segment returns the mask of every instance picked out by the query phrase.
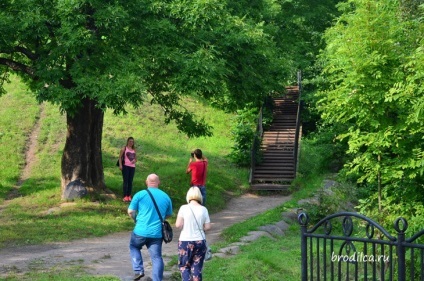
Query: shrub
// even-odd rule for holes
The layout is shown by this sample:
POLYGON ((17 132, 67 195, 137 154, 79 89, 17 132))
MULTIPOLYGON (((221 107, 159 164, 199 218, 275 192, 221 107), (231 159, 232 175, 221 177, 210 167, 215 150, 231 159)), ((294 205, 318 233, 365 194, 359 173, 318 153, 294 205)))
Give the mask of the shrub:
POLYGON ((232 148, 232 152, 230 156, 232 160, 240 166, 249 166, 250 162, 251 148, 255 137, 258 138, 256 131, 256 123, 258 112, 258 110, 247 107, 243 108, 245 109, 239 110, 238 109, 236 118, 235 123, 232 129, 232 133, 235 144, 232 148))

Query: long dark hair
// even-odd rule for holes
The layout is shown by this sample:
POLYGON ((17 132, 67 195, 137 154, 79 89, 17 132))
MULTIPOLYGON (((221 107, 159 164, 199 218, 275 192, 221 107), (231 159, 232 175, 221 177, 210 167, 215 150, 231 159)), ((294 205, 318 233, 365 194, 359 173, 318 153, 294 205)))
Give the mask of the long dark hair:
POLYGON ((133 137, 129 137, 127 140, 126 146, 128 146, 129 141, 132 140, 133 141, 133 145, 131 147, 134 151, 135 146, 135 142, 133 137))

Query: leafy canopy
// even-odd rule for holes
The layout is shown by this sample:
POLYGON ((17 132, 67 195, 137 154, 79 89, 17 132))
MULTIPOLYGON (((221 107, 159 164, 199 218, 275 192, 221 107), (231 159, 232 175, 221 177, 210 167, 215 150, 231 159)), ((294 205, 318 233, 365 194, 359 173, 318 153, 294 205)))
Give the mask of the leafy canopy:
POLYGON ((187 1, 183 0, 171 1, 153 0, 149 1, 99 0, 8 0, 0 2, 0 74, 5 79, 10 71, 18 73, 31 88, 39 101, 48 101, 60 106, 61 110, 71 115, 80 109, 80 101, 87 98, 96 102, 97 107, 103 110, 112 109, 116 114, 125 113, 127 103, 139 108, 146 101, 159 104, 163 108, 166 122, 175 121, 179 129, 191 136, 208 135, 211 128, 202 120, 197 120, 180 102, 183 95, 196 95, 209 100, 221 108, 233 110, 248 102, 259 103, 268 92, 279 87, 284 71, 283 60, 278 58, 278 49, 273 37, 276 27, 272 19, 277 14, 278 6, 275 1, 257 1, 244 6, 233 6, 232 1, 204 0, 187 1), (261 14, 267 15, 267 22, 260 18, 261 14))

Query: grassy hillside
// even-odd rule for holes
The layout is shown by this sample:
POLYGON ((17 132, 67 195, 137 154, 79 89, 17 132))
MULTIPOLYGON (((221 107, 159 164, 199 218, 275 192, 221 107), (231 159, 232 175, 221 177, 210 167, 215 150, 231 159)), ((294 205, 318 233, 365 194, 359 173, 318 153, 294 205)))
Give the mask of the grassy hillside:
POLYGON ((131 229, 132 223, 126 216, 127 204, 121 201, 122 181, 120 171, 115 165, 120 148, 125 144, 127 137, 131 136, 135 138, 139 161, 136 170, 133 193, 145 188, 144 180, 149 173, 157 173, 161 179, 161 188, 167 191, 172 198, 175 211, 184 203, 186 191, 189 186, 189 177, 185 172, 191 150, 201 148, 209 161, 208 186, 208 205, 211 213, 224 207, 227 192, 241 194, 248 188, 248 170, 239 168, 228 160, 232 144, 230 129, 233 116, 208 106, 204 103, 188 98, 185 103, 189 109, 194 110, 213 127, 214 136, 201 138, 189 138, 177 131, 175 124, 164 125, 161 109, 148 103, 140 109, 128 108, 129 115, 115 117, 110 111, 106 112, 104 124, 102 148, 105 179, 107 187, 117 194, 117 200, 93 201, 83 200, 74 204, 63 204, 60 199, 60 165, 66 130, 65 116, 61 115, 57 106, 45 103, 39 105, 22 84, 14 78, 13 83, 7 85, 8 93, 0 98, 1 107, 0 112, 0 222, 0 247, 16 244, 30 244, 73 239, 103 235, 113 232, 131 229), (35 152, 30 164, 31 169, 26 180, 19 182, 25 163, 25 153, 31 133, 40 125, 38 134, 32 138, 36 140, 35 152), (15 189, 19 195, 11 201, 3 201, 15 189))

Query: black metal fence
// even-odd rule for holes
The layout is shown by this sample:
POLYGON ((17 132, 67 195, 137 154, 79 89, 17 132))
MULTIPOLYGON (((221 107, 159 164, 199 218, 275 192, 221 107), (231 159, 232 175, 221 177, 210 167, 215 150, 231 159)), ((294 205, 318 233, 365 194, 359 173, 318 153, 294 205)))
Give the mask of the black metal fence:
POLYGON ((341 280, 345 281, 356 280, 373 280, 424 281, 424 229, 409 238, 404 237, 408 226, 407 221, 400 217, 393 223, 397 236, 393 236, 379 224, 367 217, 356 213, 342 212, 328 216, 309 229, 309 218, 306 213, 299 214, 298 221, 301 227, 301 281, 314 280, 341 280))

